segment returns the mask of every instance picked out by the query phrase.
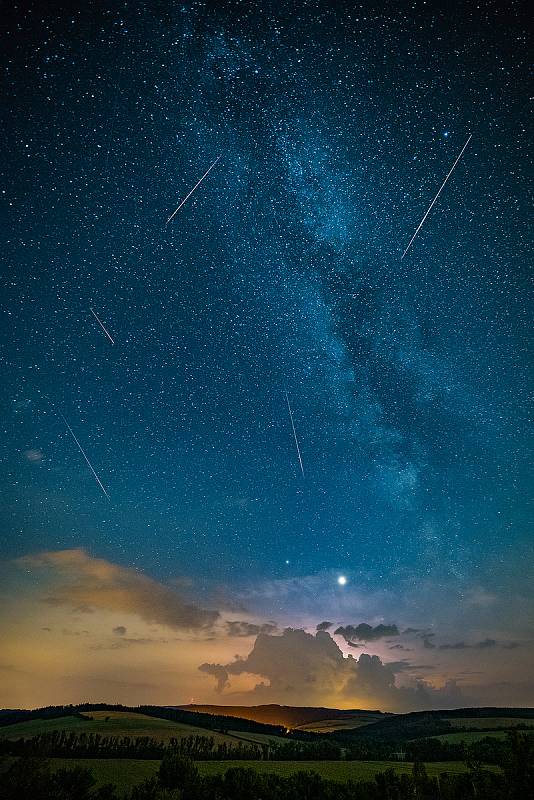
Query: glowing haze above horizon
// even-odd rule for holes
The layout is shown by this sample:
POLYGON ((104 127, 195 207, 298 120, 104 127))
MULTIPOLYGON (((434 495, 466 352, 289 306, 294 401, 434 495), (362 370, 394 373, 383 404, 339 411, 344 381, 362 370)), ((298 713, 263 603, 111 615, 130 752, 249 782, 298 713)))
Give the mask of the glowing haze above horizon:
POLYGON ((418 0, 410 4, 300 3, 119 3, 59 11, 31 1, 10 11, 2 64, 6 91, 2 180, 2 375, 0 707, 29 707, 70 702, 288 704, 404 710, 471 705, 534 705, 533 567, 530 428, 532 299, 528 280, 526 19, 521 5, 442 8, 418 0), (400 258, 469 136, 469 143, 407 253, 400 258), (168 223, 168 219, 212 164, 209 173, 168 223))

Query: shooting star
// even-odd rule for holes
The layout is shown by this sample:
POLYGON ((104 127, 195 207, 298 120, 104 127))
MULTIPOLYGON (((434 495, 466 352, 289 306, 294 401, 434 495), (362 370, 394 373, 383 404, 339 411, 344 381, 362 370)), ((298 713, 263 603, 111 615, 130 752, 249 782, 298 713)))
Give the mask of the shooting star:
POLYGON ((203 175, 198 181, 193 188, 180 203, 174 212, 170 215, 166 221, 166 225, 170 222, 179 211, 189 198, 203 181, 211 171, 218 162, 222 156, 222 154, 216 158, 216 159, 206 171, 203 175))
POLYGON ((96 481, 108 500, 112 500, 111 499, 105 488, 99 478, 96 472, 90 462, 86 454, 81 445, 63 414, 60 411, 60 414, 66 426, 77 445, 84 458, 92 473, 96 481))
POLYGON ((111 342, 112 344, 116 344, 115 343, 113 339, 100 319, 96 313, 93 309, 94 308, 90 308, 90 310, 93 315, 104 332, 105 334, 111 342))
POLYGON ((402 260, 409 250, 433 207, 440 195, 454 169, 460 160, 472 137, 471 133, 452 166, 441 186, 422 219, 404 252, 400 260, 402 260))
POLYGON ((292 411, 289 400, 288 392, 285 391, 286 398, 292 429, 295 442, 298 459, 303 478, 305 477, 304 474, 303 464, 298 440, 295 428, 292 411))

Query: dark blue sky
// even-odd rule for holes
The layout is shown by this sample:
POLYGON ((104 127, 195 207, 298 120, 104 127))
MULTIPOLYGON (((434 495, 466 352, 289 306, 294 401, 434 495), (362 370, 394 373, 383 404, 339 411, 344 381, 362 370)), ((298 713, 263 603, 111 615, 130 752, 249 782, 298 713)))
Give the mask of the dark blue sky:
POLYGON ((351 3, 230 3, 225 11, 198 2, 111 5, 59 11, 28 2, 12 11, 4 59, 3 194, 2 247, 5 281, 2 296, 2 543, 4 557, 75 547, 126 566, 134 565, 161 579, 183 573, 209 585, 284 578, 337 569, 380 588, 431 577, 437 581, 486 580, 505 589, 520 579, 525 555, 532 556, 529 459, 533 440, 528 426, 532 308, 528 285, 526 23, 521 5, 435 8, 420 2, 385 11, 351 3), (405 259, 402 252, 470 133, 470 143, 405 259), (166 218, 219 154, 219 163, 167 227, 166 218), (63 413, 112 499, 103 496, 61 418, 63 413), (288 389, 306 473, 300 475, 285 398, 288 389), (89 311, 94 307, 116 342, 111 346, 89 311))

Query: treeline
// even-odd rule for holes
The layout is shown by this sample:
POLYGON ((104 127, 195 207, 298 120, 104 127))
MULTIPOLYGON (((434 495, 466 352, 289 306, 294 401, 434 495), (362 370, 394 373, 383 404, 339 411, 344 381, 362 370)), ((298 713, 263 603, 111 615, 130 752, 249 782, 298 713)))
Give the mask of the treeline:
POLYGON ((217 742, 214 737, 194 735, 162 741, 151 737, 110 736, 97 733, 78 733, 63 731, 52 731, 39 734, 31 738, 14 740, 0 739, 0 754, 23 757, 52 758, 113 758, 136 759, 161 759, 170 753, 189 757, 194 760, 283 760, 287 761, 302 760, 343 760, 346 752, 336 744, 323 739, 310 744, 304 742, 260 743, 235 739, 235 743, 217 742))
MULTIPOLYGON (((502 774, 487 772, 474 762, 468 763, 469 770, 463 774, 444 773, 437 778, 429 777, 423 764, 415 762, 411 774, 400 775, 391 770, 377 774, 373 780, 340 783, 323 779, 315 772, 298 772, 286 778, 273 774, 265 776, 250 768, 230 768, 222 775, 203 777, 192 760, 170 752, 163 758, 156 777, 145 781, 124 796, 124 800, 414 800, 534 800, 534 754, 532 740, 515 733, 511 738, 510 758, 502 774)), ((2 775, 0 781, 0 800, 93 800, 121 800, 116 788, 110 785, 95 789, 95 782, 90 770, 77 767, 52 772, 46 763, 30 759, 19 759, 2 775)))
MULTIPOLYGON (((204 728, 210 730, 224 732, 231 731, 262 733, 275 736, 286 736, 286 729, 282 726, 271 725, 244 719, 198 712, 192 712, 180 709, 156 706, 142 706, 134 707, 117 704, 113 705, 104 703, 82 703, 75 705, 53 706, 30 710, 0 710, 0 727, 21 722, 37 719, 49 719, 67 716, 73 716, 86 720, 81 712, 104 711, 114 711, 144 714, 148 716, 204 728)), ((299 731, 292 735, 305 740, 312 740, 317 734, 299 731)))
MULTIPOLYGON (((254 732, 277 736, 283 736, 287 730, 282 726, 272 725, 240 718, 216 715, 200 712, 192 712, 181 709, 155 706, 141 706, 127 710, 153 717, 165 719, 175 722, 188 724, 224 733, 229 730, 250 733, 254 732)), ((301 738, 310 738, 309 733, 301 738)), ((311 734, 312 738, 317 734, 311 734)))
POLYGON ((452 726, 448 720, 439 718, 431 714, 419 714, 407 714, 396 717, 389 717, 378 722, 353 729, 336 731, 329 735, 337 741, 347 743, 363 739, 396 740, 394 741, 409 740, 424 737, 437 736, 457 731, 461 729, 452 726))
POLYGON ((8 740, 0 738, 0 754, 14 756, 38 758, 100 758, 160 760, 170 753, 189 757, 195 760, 257 760, 262 758, 266 750, 262 745, 235 740, 237 744, 217 743, 213 737, 198 735, 193 735, 180 738, 172 738, 165 742, 151 737, 108 736, 97 733, 81 734, 63 731, 53 731, 40 734, 29 739, 8 740))
POLYGON ((362 740, 344 748, 329 739, 320 739, 314 742, 286 741, 259 743, 235 738, 235 743, 221 742, 210 736, 194 735, 162 741, 151 737, 112 736, 95 733, 74 733, 60 730, 39 734, 29 739, 8 740, 0 738, 0 754, 15 756, 47 758, 96 758, 161 759, 172 753, 196 760, 257 760, 290 761, 359 760, 372 761, 395 760, 401 750, 406 761, 436 762, 441 761, 464 761, 468 756, 482 763, 503 766, 509 757, 511 732, 505 740, 492 737, 486 737, 467 746, 463 743, 443 742, 437 739, 425 739, 407 743, 403 751, 400 742, 384 742, 373 740, 362 740))
MULTIPOLYGON (((439 716, 445 712, 430 711, 426 712, 416 712, 399 715, 392 715, 373 723, 353 729, 336 731, 329 734, 335 740, 341 742, 350 742, 362 739, 372 739, 406 741, 418 738, 430 737, 459 732, 472 731, 471 727, 452 725, 449 718, 462 718, 466 716, 482 719, 490 717, 490 713, 495 712, 492 716, 499 718, 514 716, 519 720, 514 727, 519 730, 531 729, 534 724, 534 709, 508 710, 508 714, 503 713, 506 709, 470 709, 447 712, 447 718, 439 716)), ((495 724, 486 728, 477 728, 476 731, 495 730, 495 724)))
POLYGON ((19 709, 15 710, 8 709, 0 710, 0 727, 4 727, 9 725, 36 719, 54 719, 66 716, 73 716, 84 720, 86 719, 80 712, 80 707, 68 705, 66 706, 53 706, 30 710, 19 709))

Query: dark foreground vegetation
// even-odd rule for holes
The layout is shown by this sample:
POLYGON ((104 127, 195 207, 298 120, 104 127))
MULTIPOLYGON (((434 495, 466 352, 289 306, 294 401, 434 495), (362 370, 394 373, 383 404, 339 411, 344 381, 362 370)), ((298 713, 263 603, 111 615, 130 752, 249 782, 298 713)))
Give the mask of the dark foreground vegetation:
POLYGON ((130 707, 87 704, 23 711, 0 711, 0 800, 176 800, 409 800, 534 800, 534 733, 520 729, 532 726, 532 710, 463 710, 386 716, 361 728, 325 733, 299 732, 254 721, 155 706, 130 707), (86 712, 95 712, 104 733, 91 729, 92 719, 86 712), (456 737, 461 729, 469 732, 468 743, 456 737), (135 735, 129 723, 141 724, 141 735, 135 735))
MULTIPOLYGON (((478 762, 471 760, 465 774, 443 774, 439 778, 429 777, 423 764, 416 762, 411 774, 397 774, 393 769, 377 774, 373 780, 341 783, 326 780, 313 772, 299 772, 287 778, 272 774, 262 775, 250 768, 231 768, 221 775, 203 777, 192 759, 173 753, 167 753, 161 761, 156 777, 147 780, 122 797, 126 800, 409 800, 504 800, 534 800, 534 751, 532 738, 513 732, 510 736, 510 755, 502 773, 486 771, 478 762)), ((123 800, 113 785, 96 787, 91 771, 76 765, 52 772, 47 761, 33 758, 19 758, 0 777, 0 800, 119 800, 123 800)))
POLYGON ((510 758, 512 736, 501 739, 483 736, 468 746, 461 742, 452 743, 433 738, 423 739, 410 742, 367 740, 349 741, 343 746, 330 738, 316 737, 315 741, 295 741, 273 740, 263 743, 235 738, 232 744, 218 742, 209 735, 191 735, 162 741, 148 736, 108 736, 97 733, 78 733, 60 730, 42 733, 32 737, 15 739, 0 738, 0 755, 40 758, 117 759, 161 759, 170 754, 185 756, 197 761, 227 760, 236 761, 380 761, 397 760, 400 751, 404 760, 426 762, 463 761, 468 757, 476 762, 504 767, 510 758))

